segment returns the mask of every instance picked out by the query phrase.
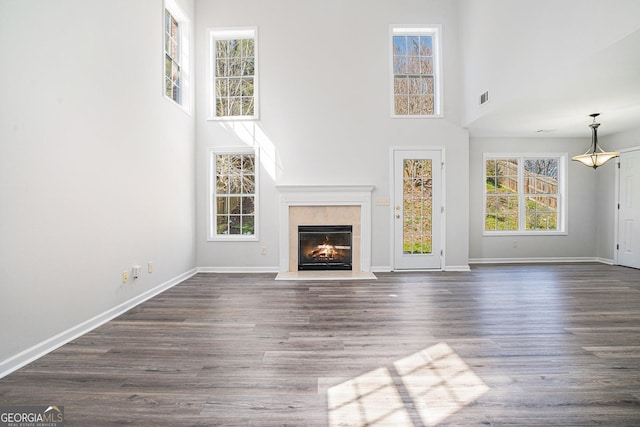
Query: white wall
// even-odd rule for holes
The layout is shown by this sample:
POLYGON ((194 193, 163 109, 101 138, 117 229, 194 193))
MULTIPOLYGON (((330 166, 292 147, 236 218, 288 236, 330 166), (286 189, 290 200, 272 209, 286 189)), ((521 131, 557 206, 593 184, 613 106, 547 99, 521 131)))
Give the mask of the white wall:
POLYGON ((594 111, 608 112, 613 107, 595 104, 588 94, 593 90, 598 91, 600 86, 591 87, 588 92, 574 82, 596 79, 599 72, 607 76, 607 62, 597 62, 598 53, 637 30, 640 4, 637 0, 612 0, 604 2, 597 0, 541 0, 528 2, 507 0, 460 0, 460 25, 464 64, 463 86, 464 102, 463 124, 470 124, 483 116, 498 112, 503 115, 513 114, 521 108, 530 113, 526 117, 533 117, 532 106, 539 104, 544 107, 534 119, 547 122, 544 129, 553 129, 553 122, 548 119, 552 109, 561 124, 566 122, 568 116, 580 119, 594 111), (569 93, 574 101, 579 98, 584 103, 581 111, 563 110, 563 96, 569 93), (488 90, 490 94, 490 104, 479 107, 479 95, 488 90), (581 81, 573 78, 578 72, 581 76, 581 81))
MULTIPOLYGON (((20 353, 183 274, 195 268, 194 119, 163 97, 163 5, 161 0, 60 0, 0 1, 0 81, 3 89, 0 99, 0 344, 0 365, 20 353), (137 263, 145 266, 141 278, 123 285, 120 275, 137 263), (154 261, 154 273, 146 273, 146 262, 154 261)), ((193 1, 185 0, 188 13, 193 14, 193 1)))
MULTIPOLYGON (((468 157, 467 132, 457 124, 459 113, 459 70, 456 2, 413 0, 395 1, 389 0, 377 1, 374 8, 369 0, 325 0, 321 2, 282 0, 260 1, 196 0, 197 70, 205 70, 207 51, 206 29, 211 27, 258 26, 260 73, 260 120, 255 123, 257 143, 263 147, 262 158, 268 162, 262 172, 260 211, 260 242, 207 242, 208 183, 207 152, 210 147, 244 145, 243 139, 218 122, 206 120, 205 74, 198 73, 196 102, 198 250, 198 263, 200 267, 248 269, 278 268, 278 220, 276 184, 352 184, 375 185, 373 199, 390 197, 389 146, 444 146, 449 163, 447 170, 447 265, 467 265, 468 157), (389 24, 443 24, 445 119, 390 119, 389 24), (259 255, 261 246, 267 247, 268 255, 259 255), (276 171, 271 177, 267 170, 276 171)), ((390 207, 373 206, 372 265, 381 269, 390 265, 390 207)))
POLYGON ((595 190, 597 176, 602 172, 603 168, 593 170, 569 159, 573 156, 583 153, 590 144, 590 138, 471 138, 470 147, 470 259, 475 261, 492 260, 512 260, 562 258, 567 259, 596 258, 596 216, 597 198, 595 190), (557 236, 483 236, 484 219, 483 208, 483 153, 551 153, 568 154, 567 200, 568 206, 567 235, 557 236), (517 248, 513 247, 514 240, 517 240, 517 248))

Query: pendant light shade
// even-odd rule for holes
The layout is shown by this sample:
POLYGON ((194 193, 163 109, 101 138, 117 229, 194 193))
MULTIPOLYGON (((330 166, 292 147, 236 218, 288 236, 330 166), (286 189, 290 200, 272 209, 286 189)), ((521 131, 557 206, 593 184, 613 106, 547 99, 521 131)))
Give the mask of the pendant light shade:
POLYGON ((584 154, 572 157, 572 160, 580 162, 587 166, 592 167, 595 169, 604 164, 611 159, 620 156, 619 152, 605 152, 598 144, 597 133, 597 129, 600 125, 600 123, 596 123, 596 118, 600 113, 595 113, 590 115, 593 119, 593 121, 589 126, 592 130, 592 144, 589 150, 584 154))

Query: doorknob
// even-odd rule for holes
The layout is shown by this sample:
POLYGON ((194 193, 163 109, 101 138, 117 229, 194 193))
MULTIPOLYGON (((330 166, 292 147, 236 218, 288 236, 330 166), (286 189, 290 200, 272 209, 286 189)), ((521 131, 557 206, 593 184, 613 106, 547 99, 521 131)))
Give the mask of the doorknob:
POLYGON ((396 205, 395 209, 398 210, 400 210, 400 206, 398 205, 396 205))
POLYGON ((399 214, 398 214, 396 214, 396 218, 398 218, 399 220, 400 216, 399 214))

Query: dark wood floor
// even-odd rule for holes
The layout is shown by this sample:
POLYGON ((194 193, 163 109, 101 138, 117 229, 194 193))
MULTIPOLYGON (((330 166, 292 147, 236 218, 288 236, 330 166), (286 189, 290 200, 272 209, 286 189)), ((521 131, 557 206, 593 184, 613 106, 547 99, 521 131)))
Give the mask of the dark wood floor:
POLYGON ((66 426, 136 425, 153 426, 327 426, 388 425, 392 426, 469 425, 492 426, 640 426, 640 270, 596 264, 474 266, 470 273, 378 273, 379 280, 350 282, 274 282, 274 275, 200 274, 5 378, 0 379, 0 405, 17 404, 64 405, 66 426))

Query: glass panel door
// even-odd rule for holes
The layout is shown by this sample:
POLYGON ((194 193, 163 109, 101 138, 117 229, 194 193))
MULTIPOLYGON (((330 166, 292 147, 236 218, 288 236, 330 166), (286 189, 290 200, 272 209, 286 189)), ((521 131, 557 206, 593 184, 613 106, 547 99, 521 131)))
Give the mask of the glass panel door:
POLYGON ((393 152, 394 160, 394 207, 393 211, 394 219, 394 241, 393 268, 397 270, 402 269, 441 269, 442 230, 441 232, 442 217, 441 206, 442 181, 441 150, 397 150, 393 152))

